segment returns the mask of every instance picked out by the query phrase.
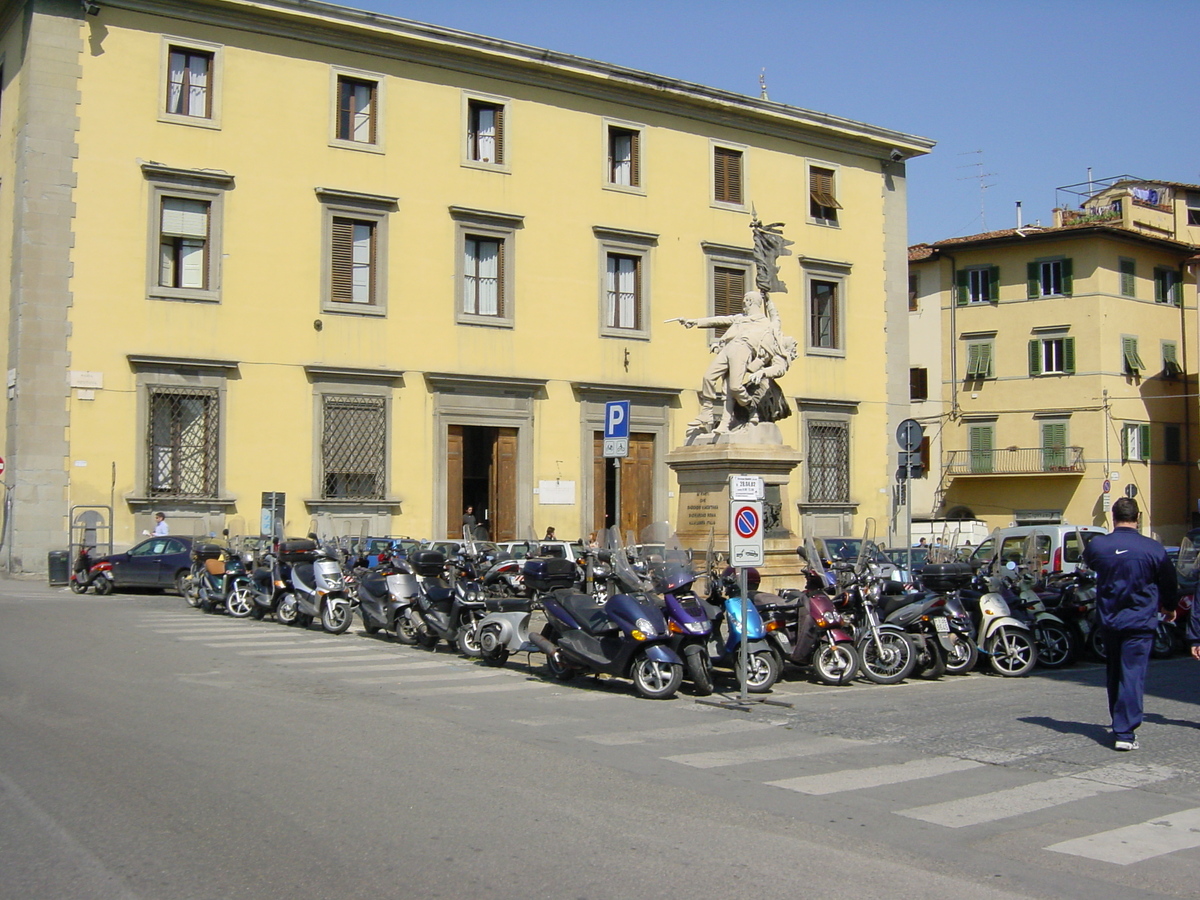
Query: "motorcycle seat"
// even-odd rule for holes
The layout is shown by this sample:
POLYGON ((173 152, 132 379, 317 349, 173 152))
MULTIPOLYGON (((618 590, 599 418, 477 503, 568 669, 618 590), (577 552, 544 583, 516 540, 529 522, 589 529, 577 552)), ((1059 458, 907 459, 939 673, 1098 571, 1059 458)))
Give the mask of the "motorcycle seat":
POLYGON ((907 606, 920 599, 921 595, 909 594, 886 594, 879 599, 877 604, 881 615, 885 618, 900 609, 907 606))
POLYGON ((485 606, 488 611, 497 612, 528 612, 531 608, 531 601, 527 598, 515 596, 487 596, 485 600, 485 606))
POLYGON ((436 603, 449 602, 453 600, 454 594, 453 590, 446 586, 427 586, 426 593, 428 600, 432 603, 436 603))
POLYGON ((363 575, 359 582, 359 590, 371 598, 380 601, 386 600, 390 594, 386 578, 380 575, 373 573, 363 575))
POLYGON ((561 604, 581 627, 585 631, 593 635, 601 635, 615 630, 619 627, 609 618, 603 608, 599 607, 588 594, 573 592, 560 599, 561 604))

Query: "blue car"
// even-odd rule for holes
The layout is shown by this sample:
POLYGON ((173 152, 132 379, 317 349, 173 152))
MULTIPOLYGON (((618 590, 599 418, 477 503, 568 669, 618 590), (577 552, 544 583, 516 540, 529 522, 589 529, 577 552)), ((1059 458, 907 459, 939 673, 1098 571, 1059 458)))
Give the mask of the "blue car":
POLYGON ((190 571, 193 538, 181 536, 157 536, 145 539, 126 552, 110 555, 94 562, 93 569, 104 564, 111 564, 111 577, 114 588, 174 589, 183 595, 183 583, 190 571))

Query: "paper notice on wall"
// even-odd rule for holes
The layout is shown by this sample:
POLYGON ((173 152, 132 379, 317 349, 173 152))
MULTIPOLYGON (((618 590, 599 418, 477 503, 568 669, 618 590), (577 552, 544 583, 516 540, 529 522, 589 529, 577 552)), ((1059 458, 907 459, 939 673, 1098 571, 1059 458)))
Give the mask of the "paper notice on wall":
POLYGON ((539 481, 538 497, 541 505, 574 505, 576 501, 576 482, 561 480, 539 481))

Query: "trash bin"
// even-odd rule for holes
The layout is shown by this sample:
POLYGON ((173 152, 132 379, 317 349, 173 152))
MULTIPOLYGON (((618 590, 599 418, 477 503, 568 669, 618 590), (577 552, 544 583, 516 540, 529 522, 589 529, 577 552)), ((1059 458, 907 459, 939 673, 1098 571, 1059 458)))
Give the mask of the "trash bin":
POLYGON ((48 552, 48 576, 50 585, 65 585, 69 583, 70 563, 70 556, 69 551, 56 550, 48 552))

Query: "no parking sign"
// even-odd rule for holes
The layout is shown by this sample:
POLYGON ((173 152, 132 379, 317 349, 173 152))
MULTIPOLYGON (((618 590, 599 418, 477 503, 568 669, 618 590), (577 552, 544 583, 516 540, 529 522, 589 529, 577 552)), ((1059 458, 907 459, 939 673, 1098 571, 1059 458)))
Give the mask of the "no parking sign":
POLYGON ((730 546, 730 563, 736 567, 758 566, 763 564, 764 558, 762 523, 763 506, 762 501, 731 501, 730 546))

